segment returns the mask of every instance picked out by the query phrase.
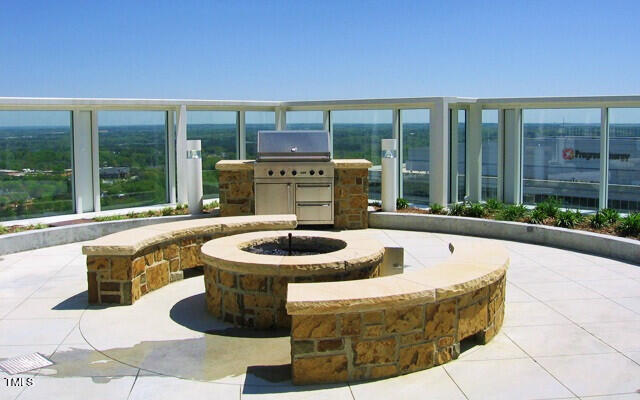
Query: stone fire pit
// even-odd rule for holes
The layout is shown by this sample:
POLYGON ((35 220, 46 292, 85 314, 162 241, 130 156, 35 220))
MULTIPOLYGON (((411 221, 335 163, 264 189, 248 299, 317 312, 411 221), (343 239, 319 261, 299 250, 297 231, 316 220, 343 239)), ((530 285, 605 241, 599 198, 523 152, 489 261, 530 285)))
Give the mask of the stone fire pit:
POLYGON ((272 328, 291 328, 291 319, 285 310, 288 283, 343 281, 378 277, 385 247, 379 242, 356 232, 282 231, 265 231, 235 235, 212 240, 202 246, 201 256, 204 267, 207 309, 213 315, 236 325, 263 329, 272 328), (291 255, 289 255, 289 233, 291 236, 291 255))

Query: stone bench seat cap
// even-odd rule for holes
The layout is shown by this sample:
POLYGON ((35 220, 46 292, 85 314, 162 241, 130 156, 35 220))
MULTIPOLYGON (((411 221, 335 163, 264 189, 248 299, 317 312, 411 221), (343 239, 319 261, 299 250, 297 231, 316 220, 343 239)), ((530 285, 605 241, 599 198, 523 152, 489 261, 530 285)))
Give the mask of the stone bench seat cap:
POLYGON ((296 215, 292 214, 280 215, 239 216, 233 217, 211 217, 150 225, 110 234, 94 240, 84 246, 82 250, 84 255, 101 255, 110 256, 133 255, 145 248, 165 242, 195 236, 219 233, 229 233, 255 230, 294 229, 297 225, 296 215))
POLYGON ((453 256, 434 267, 425 268, 419 271, 372 279, 335 282, 309 283, 293 283, 288 285, 287 304, 287 312, 292 315, 356 312, 437 302, 474 291, 495 282, 503 276, 509 264, 509 255, 502 245, 482 242, 457 243, 453 256))

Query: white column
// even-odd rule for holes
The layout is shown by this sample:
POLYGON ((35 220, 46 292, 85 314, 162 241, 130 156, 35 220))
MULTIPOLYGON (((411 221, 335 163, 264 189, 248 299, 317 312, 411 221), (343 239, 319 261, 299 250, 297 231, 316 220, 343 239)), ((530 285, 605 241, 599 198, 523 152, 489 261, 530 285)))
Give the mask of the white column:
POLYGON ((94 109, 91 112, 91 143, 92 161, 93 183, 93 210, 97 212, 101 211, 101 192, 100 185, 99 162, 99 148, 98 111, 94 109))
POLYGON ((459 124, 458 115, 458 109, 452 108, 450 112, 450 161, 449 180, 450 184, 449 193, 450 193, 449 202, 454 203, 458 202, 458 145, 458 128, 459 124))
POLYGON ((276 130, 285 130, 286 128, 286 109, 282 108, 277 108, 275 111, 276 126, 276 130))
POLYGON ((437 203, 441 205, 447 205, 449 177, 449 103, 443 99, 439 99, 430 110, 430 121, 429 176, 429 200, 430 204, 437 203))
POLYGON ((500 109, 498 112, 498 143, 497 166, 497 200, 502 201, 504 200, 503 192, 504 182, 504 151, 505 147, 504 140, 504 110, 500 109))
POLYGON ((604 107, 601 110, 600 148, 600 174, 599 197, 599 204, 598 208, 601 209, 607 208, 608 204, 608 182, 609 148, 609 117, 608 108, 604 107))
POLYGON ((477 202, 481 200, 482 192, 482 107, 478 104, 471 104, 468 111, 467 124, 466 153, 466 172, 468 185, 467 191, 471 202, 477 202))
POLYGON ((506 109, 504 118, 505 134, 504 144, 505 148, 504 167, 504 199, 505 203, 518 204, 522 202, 522 136, 521 109, 506 109))
POLYGON ((176 172, 176 140, 175 117, 175 111, 170 109, 167 113, 167 154, 168 166, 167 164, 168 172, 168 183, 169 203, 175 204, 177 201, 176 172))
POLYGON ((75 207, 76 213, 90 212, 94 210, 93 169, 92 134, 92 130, 91 111, 77 110, 72 112, 73 124, 73 165, 74 189, 75 207))
POLYGON ((238 142, 238 159, 242 160, 246 159, 246 128, 245 111, 239 111, 237 116, 238 142))
POLYGON ((186 132, 187 128, 187 112, 186 105, 181 105, 177 112, 176 135, 176 162, 177 184, 177 201, 180 203, 188 203, 186 160, 186 144, 187 136, 186 132))

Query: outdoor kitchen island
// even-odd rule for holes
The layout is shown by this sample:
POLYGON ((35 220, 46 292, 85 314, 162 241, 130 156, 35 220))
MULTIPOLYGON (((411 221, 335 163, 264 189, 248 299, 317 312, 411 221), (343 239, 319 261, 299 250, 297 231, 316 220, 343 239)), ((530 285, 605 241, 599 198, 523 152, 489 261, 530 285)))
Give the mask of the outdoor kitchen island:
MULTIPOLYGON (((334 159, 329 162, 333 167, 334 172, 333 185, 333 201, 334 227, 338 229, 364 229, 368 227, 368 170, 372 165, 370 161, 363 159, 334 159)), ((220 207, 221 216, 255 215, 254 169, 256 162, 252 160, 223 160, 216 163, 216 169, 219 173, 220 207)))

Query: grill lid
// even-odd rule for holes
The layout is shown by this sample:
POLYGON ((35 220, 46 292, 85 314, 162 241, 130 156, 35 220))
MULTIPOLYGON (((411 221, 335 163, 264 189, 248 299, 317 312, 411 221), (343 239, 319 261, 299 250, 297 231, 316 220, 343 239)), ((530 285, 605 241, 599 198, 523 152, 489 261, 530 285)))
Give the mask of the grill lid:
POLYGON ((257 161, 292 161, 296 160, 317 161, 330 161, 329 131, 303 131, 287 130, 285 131, 259 131, 257 139, 257 161))

